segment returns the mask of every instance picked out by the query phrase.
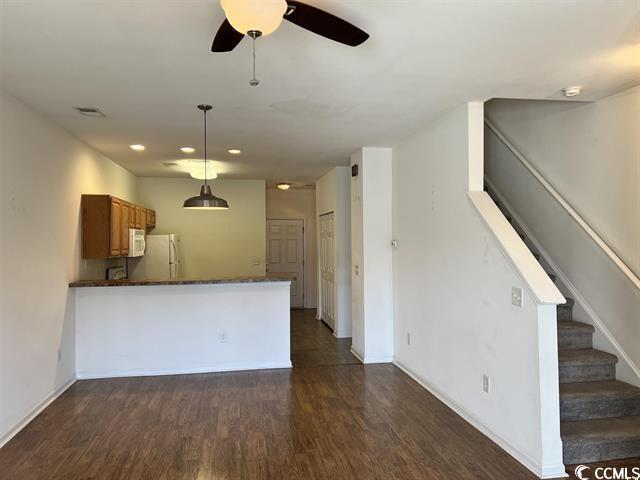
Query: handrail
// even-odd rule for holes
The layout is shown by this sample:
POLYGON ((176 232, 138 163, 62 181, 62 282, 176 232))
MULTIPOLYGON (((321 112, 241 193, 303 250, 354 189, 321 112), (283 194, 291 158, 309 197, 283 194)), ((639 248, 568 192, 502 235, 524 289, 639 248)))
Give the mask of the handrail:
POLYGON ((624 262, 607 244, 597 233, 579 214, 553 187, 545 178, 518 150, 498 129, 489 119, 485 117, 485 124, 517 158, 523 165, 562 207, 591 238, 603 251, 636 287, 640 290, 640 280, 628 266, 624 262))

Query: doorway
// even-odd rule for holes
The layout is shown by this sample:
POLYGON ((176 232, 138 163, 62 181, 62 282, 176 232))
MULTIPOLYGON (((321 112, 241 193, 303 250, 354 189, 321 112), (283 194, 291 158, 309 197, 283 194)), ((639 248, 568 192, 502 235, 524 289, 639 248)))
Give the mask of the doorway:
POLYGON ((290 302, 292 308, 304 308, 304 220, 278 219, 267 219, 267 274, 272 275, 285 275, 291 278, 291 293, 290 302))

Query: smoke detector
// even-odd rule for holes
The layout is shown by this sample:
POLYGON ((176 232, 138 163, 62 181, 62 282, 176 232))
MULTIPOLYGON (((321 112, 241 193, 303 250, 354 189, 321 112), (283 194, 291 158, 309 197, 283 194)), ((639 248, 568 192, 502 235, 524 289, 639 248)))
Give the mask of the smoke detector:
POLYGON ((93 117, 104 117, 106 116, 99 108, 95 107, 74 107, 74 109, 78 111, 81 115, 93 117))
POLYGON ((583 87, 577 86, 570 86, 572 87, 567 87, 562 90, 563 93, 565 97, 574 97, 580 95, 582 88, 583 87))

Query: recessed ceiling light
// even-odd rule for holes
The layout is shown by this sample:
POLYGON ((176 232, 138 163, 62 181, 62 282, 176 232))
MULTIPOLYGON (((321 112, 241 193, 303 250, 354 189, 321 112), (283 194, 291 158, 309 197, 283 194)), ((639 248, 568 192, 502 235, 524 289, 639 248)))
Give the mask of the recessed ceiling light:
POLYGON ((134 145, 130 145, 130 148, 135 151, 140 152, 144 151, 146 147, 144 145, 138 144, 132 144, 134 145))
POLYGON ((183 153, 190 154, 194 153, 195 152, 195 148, 191 147, 180 147, 180 149, 183 153))
POLYGON ((580 95, 582 87, 578 86, 570 86, 572 87, 567 87, 562 90, 565 97, 574 97, 580 95))
POLYGON ((228 152, 229 153, 233 155, 239 155, 243 152, 241 150, 237 149, 229 149, 228 152))
POLYGON ((277 184, 277 188, 281 190, 287 190, 291 188, 291 184, 282 182, 277 184))

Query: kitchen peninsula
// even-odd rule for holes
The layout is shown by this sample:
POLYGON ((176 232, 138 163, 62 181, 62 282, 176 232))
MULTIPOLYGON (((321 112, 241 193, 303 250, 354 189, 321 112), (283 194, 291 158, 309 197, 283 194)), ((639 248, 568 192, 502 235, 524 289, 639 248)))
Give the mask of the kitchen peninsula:
POLYGON ((291 367, 289 330, 290 310, 290 278, 257 276, 208 279, 146 280, 90 280, 71 283, 76 305, 76 361, 78 378, 161 375, 291 367))

